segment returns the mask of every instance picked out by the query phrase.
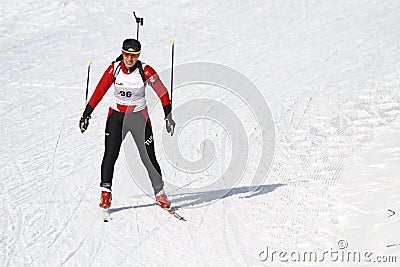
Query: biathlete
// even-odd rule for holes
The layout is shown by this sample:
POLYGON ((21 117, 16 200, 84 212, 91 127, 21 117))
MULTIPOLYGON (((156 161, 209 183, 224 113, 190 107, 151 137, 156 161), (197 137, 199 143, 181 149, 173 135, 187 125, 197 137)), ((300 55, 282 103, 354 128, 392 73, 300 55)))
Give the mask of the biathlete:
POLYGON ((105 135, 105 150, 101 166, 101 198, 100 207, 107 210, 111 204, 111 194, 114 166, 119 154, 121 145, 128 132, 132 134, 134 140, 138 148, 141 159, 147 170, 154 192, 156 201, 163 209, 170 209, 171 204, 166 195, 160 167, 157 161, 155 153, 153 133, 146 103, 145 94, 147 85, 151 86, 161 101, 164 112, 167 132, 172 135, 174 131, 175 125, 171 112, 171 101, 167 89, 154 69, 149 65, 138 60, 141 50, 141 45, 139 41, 135 39, 125 39, 122 45, 122 55, 107 68, 99 82, 84 111, 79 123, 79 126, 82 133, 86 131, 93 111, 108 90, 113 86, 113 97, 109 110, 106 124, 105 135))

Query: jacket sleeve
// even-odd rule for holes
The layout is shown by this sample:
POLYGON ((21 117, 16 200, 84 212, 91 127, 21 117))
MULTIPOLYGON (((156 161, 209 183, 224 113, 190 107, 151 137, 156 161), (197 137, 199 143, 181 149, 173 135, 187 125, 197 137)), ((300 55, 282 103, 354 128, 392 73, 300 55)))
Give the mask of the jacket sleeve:
POLYGON ((151 66, 147 65, 145 65, 144 70, 145 77, 147 82, 153 89, 154 90, 161 101, 163 107, 165 118, 171 113, 172 105, 171 107, 171 102, 167 89, 163 83, 160 79, 158 74, 156 72, 151 66))
POLYGON ((111 86, 113 84, 114 78, 114 64, 111 64, 104 73, 102 77, 96 87, 95 90, 88 103, 83 114, 84 117, 89 117, 93 111, 94 109, 102 99, 107 91, 111 86))

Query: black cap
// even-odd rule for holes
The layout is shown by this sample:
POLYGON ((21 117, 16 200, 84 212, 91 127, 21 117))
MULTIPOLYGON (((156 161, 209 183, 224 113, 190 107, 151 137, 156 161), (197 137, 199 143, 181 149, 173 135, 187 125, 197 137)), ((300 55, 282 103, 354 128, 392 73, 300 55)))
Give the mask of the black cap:
POLYGON ((124 52, 134 54, 139 54, 141 51, 141 45, 139 41, 135 39, 127 39, 123 41, 122 50, 124 52))

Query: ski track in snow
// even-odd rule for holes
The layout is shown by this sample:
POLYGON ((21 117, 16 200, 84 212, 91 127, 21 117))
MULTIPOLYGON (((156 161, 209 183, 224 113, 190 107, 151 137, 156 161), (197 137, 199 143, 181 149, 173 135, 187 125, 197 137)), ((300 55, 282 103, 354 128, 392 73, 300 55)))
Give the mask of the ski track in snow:
MULTIPOLYGON (((112 219, 109 223, 103 223, 98 208, 100 167, 103 150, 103 129, 108 106, 106 98, 96 109, 87 132, 83 136, 78 129, 78 121, 84 105, 84 91, 87 59, 93 59, 90 87, 91 92, 109 62, 117 56, 121 40, 135 32, 131 2, 124 1, 118 5, 99 0, 89 3, 76 0, 65 0, 55 3, 47 0, 39 2, 31 1, 2 5, 0 24, 2 57, 0 98, 2 127, 0 139, 1 158, 0 209, 6 217, 0 223, 0 265, 9 266, 188 266, 281 266, 277 263, 261 262, 258 255, 266 247, 279 250, 329 249, 341 239, 348 238, 353 249, 364 244, 382 254, 396 254, 399 242, 393 234, 399 223, 397 206, 399 199, 391 185, 390 173, 379 174, 399 158, 398 147, 382 148, 374 143, 387 162, 371 162, 368 170, 377 176, 368 175, 356 159, 352 170, 353 156, 365 149, 379 136, 387 132, 394 135, 400 112, 400 88, 398 32, 400 4, 396 1, 340 1, 328 3, 306 0, 216 2, 206 1, 202 5, 188 1, 165 3, 139 1, 134 8, 146 20, 139 37, 154 51, 144 50, 143 57, 161 70, 169 67, 168 41, 172 36, 177 38, 177 64, 196 60, 216 62, 233 67, 248 76, 262 91, 273 113, 276 131, 276 147, 274 163, 264 184, 257 191, 246 190, 247 180, 221 199, 216 199, 217 192, 200 192, 196 196, 173 191, 170 196, 188 222, 179 221, 160 209, 130 181, 128 173, 120 158, 116 166, 112 219), (358 232, 371 232, 371 242, 366 244, 358 232), (370 203, 364 193, 370 194, 378 201, 370 203), (248 63, 242 64, 243 50, 248 63), (389 217, 387 209, 396 213, 389 217), (364 225, 353 225, 364 220, 364 225), (24 20, 17 19, 23 14, 24 20)), ((187 175, 187 185, 203 182, 201 178, 192 179, 187 175)), ((207 170, 207 176, 220 175, 207 170)))

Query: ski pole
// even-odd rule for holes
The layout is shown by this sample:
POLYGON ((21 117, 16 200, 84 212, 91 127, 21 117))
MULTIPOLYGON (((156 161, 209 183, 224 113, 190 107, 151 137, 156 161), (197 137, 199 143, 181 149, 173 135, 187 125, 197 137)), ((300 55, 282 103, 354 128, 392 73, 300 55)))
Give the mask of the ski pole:
POLYGON ((135 11, 133 11, 133 14, 135 18, 137 25, 137 40, 139 40, 139 26, 143 26, 143 18, 137 17, 135 13, 135 11))
POLYGON ((175 39, 171 39, 172 48, 172 52, 171 69, 171 108, 172 110, 172 106, 173 90, 173 75, 174 59, 174 49, 175 39))
POLYGON ((88 93, 89 81, 90 71, 90 67, 92 63, 92 60, 89 60, 88 63, 87 81, 86 86, 86 94, 85 103, 85 107, 86 107, 88 100, 88 93))

